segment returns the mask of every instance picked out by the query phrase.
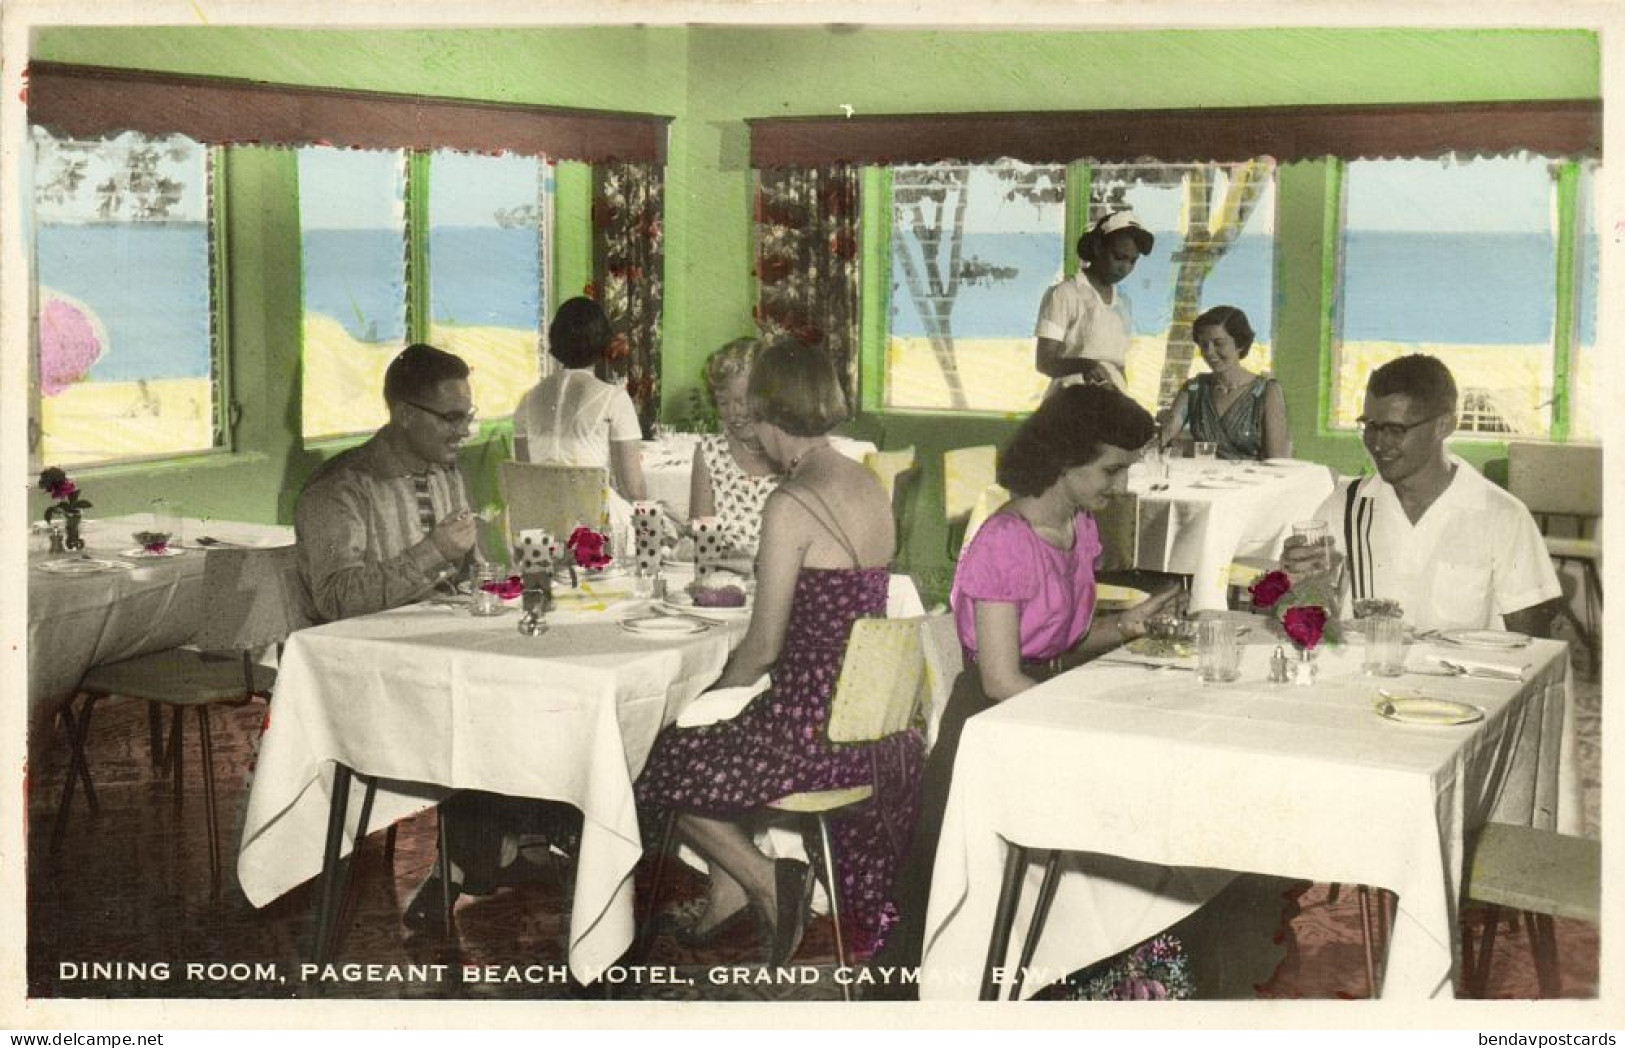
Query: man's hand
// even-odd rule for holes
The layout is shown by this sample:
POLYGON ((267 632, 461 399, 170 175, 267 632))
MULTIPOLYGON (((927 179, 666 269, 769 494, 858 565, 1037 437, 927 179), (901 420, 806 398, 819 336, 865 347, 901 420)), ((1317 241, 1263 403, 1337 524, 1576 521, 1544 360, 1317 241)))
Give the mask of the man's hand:
POLYGON ((463 510, 451 514, 440 521, 429 533, 429 538, 446 561, 456 563, 462 560, 473 547, 477 536, 476 519, 471 511, 463 510))
POLYGON ((1310 576, 1334 570, 1342 558, 1331 545, 1309 545, 1303 535, 1292 535, 1285 539, 1280 567, 1296 582, 1310 576))

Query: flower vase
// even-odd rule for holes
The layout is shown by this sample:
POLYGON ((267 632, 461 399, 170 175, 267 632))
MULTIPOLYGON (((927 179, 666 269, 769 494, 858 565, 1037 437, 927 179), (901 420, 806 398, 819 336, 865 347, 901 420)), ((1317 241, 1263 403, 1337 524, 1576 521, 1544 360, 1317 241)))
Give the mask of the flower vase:
POLYGON ((1291 671, 1292 680, 1294 684, 1303 687, 1311 687, 1316 683, 1318 672, 1318 652, 1312 648, 1299 648, 1297 661, 1292 664, 1291 671))
POLYGON ((65 512, 64 516, 66 533, 64 544, 68 551, 81 551, 85 545, 80 533, 81 521, 81 514, 77 512, 65 512))

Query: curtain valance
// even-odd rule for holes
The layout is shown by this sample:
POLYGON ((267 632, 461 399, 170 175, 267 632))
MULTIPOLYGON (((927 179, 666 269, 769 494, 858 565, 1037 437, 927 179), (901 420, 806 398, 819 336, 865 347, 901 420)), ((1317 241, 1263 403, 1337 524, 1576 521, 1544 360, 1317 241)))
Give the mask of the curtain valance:
POLYGON ((752 166, 758 169, 846 164, 930 163, 945 160, 978 162, 1008 158, 1033 163, 1064 163, 1079 159, 1125 163, 1151 158, 1165 162, 1240 162, 1267 155, 1282 163, 1334 155, 1345 159, 1458 155, 1497 155, 1525 151, 1551 156, 1601 157, 1602 107, 1599 100, 1538 101, 1389 105, 1315 105, 1237 108, 928 114, 883 116, 766 118, 750 121, 752 166))
POLYGON ((92 138, 128 130, 156 133, 180 133, 201 142, 282 145, 324 144, 363 148, 443 148, 477 152, 503 151, 575 161, 664 163, 668 116, 428 97, 35 61, 28 67, 27 96, 29 122, 77 137, 92 138))

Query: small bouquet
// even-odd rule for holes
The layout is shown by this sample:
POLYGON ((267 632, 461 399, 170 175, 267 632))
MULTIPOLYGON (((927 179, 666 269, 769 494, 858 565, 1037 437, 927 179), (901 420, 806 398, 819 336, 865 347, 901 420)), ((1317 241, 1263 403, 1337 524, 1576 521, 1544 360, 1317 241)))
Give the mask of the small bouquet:
POLYGON ((45 511, 44 518, 47 523, 51 522, 55 515, 76 516, 84 510, 92 508, 92 504, 82 499, 81 494, 74 481, 60 467, 50 467, 41 472, 38 482, 39 487, 57 501, 45 511))
POLYGON ((608 567, 612 562, 612 558, 607 551, 608 539, 606 535, 584 526, 575 528, 565 544, 573 553, 576 565, 582 569, 596 570, 608 567))
POLYGON ((484 591, 495 595, 502 600, 511 600, 519 598, 523 594, 524 584, 520 575, 511 575, 504 579, 497 579, 481 583, 479 588, 484 591))
POLYGON ((1087 969, 1070 977, 1062 984, 1061 991, 1065 999, 1122 1001, 1135 1000, 1187 1000, 1193 996, 1195 988, 1189 969, 1189 961, 1182 944, 1176 936, 1160 935, 1113 960, 1087 969))
POLYGON ((1323 642, 1334 645, 1341 643, 1340 623, 1336 613, 1338 596, 1335 576, 1325 573, 1314 575, 1295 583, 1287 573, 1278 570, 1266 573, 1248 588, 1254 610, 1270 611, 1279 622, 1283 631, 1300 652, 1312 652, 1323 642))

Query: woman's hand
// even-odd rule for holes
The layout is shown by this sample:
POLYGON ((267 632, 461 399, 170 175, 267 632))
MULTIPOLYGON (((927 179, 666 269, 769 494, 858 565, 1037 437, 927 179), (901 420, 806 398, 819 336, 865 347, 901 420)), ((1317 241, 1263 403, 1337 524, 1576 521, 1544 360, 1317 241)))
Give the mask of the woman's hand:
POLYGON ((1179 602, 1183 595, 1183 588, 1177 584, 1168 587, 1135 606, 1124 611, 1118 615, 1116 625, 1123 642, 1146 636, 1148 619, 1162 613, 1172 602, 1175 608, 1169 610, 1177 611, 1179 602))

